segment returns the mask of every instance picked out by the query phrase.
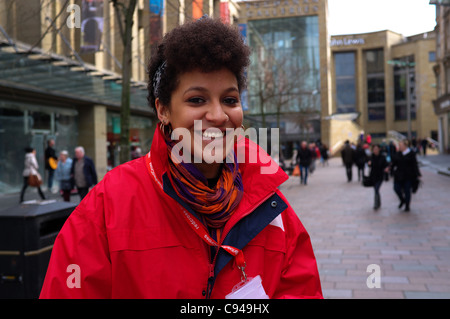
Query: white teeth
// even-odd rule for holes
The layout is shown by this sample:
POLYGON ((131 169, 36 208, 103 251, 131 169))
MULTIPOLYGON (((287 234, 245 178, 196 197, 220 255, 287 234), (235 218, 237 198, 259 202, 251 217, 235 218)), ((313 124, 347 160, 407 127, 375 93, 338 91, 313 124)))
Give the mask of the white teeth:
POLYGON ((204 133, 203 131, 203 137, 208 138, 218 138, 223 137, 224 132, 209 132, 205 131, 204 133))

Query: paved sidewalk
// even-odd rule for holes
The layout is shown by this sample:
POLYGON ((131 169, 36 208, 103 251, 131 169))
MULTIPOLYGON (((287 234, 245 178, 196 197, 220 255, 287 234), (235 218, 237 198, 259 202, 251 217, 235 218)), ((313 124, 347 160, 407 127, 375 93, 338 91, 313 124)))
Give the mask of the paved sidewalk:
POLYGON ((450 154, 439 154, 437 155, 417 156, 418 161, 421 166, 425 166, 435 171, 440 174, 445 175, 450 177, 450 154))
POLYGON ((339 158, 329 160, 329 166, 325 167, 318 165, 315 171, 309 179, 307 186, 300 185, 298 177, 292 177, 280 187, 296 211, 310 235, 317 260, 325 298, 450 298, 450 178, 436 173, 434 168, 425 166, 421 167, 423 186, 412 198, 411 212, 407 213, 397 207, 399 202, 393 190, 392 179, 381 186, 382 207, 377 211, 373 210, 373 188, 363 188, 355 179, 356 167, 353 171, 353 182, 347 183, 344 169, 339 158), (368 288, 366 282, 371 272, 367 272, 367 267, 372 264, 380 265, 381 274, 381 288, 368 288))

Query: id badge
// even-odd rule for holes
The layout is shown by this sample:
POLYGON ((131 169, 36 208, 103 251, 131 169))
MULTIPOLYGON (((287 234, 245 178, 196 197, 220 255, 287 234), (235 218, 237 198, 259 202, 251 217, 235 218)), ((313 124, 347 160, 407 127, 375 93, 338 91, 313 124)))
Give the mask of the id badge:
POLYGON ((245 282, 242 282, 238 284, 233 288, 232 292, 225 296, 225 299, 269 299, 269 298, 264 289, 260 275, 252 278, 245 282))

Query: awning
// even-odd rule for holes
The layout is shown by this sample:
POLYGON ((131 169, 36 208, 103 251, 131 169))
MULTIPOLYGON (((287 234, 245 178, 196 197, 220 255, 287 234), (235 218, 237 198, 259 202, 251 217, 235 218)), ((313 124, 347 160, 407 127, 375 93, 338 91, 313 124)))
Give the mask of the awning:
MULTIPOLYGON (((71 105, 76 104, 88 104, 103 105, 115 109, 120 109, 121 103, 121 75, 112 72, 100 70, 94 66, 76 61, 64 56, 44 52, 38 48, 32 48, 24 44, 13 43, 0 39, 0 89, 17 95, 17 92, 27 93, 54 98, 59 101, 70 101, 71 105)), ((143 82, 131 81, 130 110, 140 113, 153 113, 147 102, 147 84, 143 82)))

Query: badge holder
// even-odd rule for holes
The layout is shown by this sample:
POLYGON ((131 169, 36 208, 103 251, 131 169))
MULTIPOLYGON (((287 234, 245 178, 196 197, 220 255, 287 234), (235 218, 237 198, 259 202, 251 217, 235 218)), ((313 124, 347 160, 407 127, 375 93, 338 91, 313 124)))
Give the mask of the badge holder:
POLYGON ((243 280, 235 286, 233 287, 232 292, 225 296, 225 299, 269 299, 269 298, 264 289, 260 275, 258 275, 255 277, 247 279, 245 272, 241 269, 243 273, 243 280))

